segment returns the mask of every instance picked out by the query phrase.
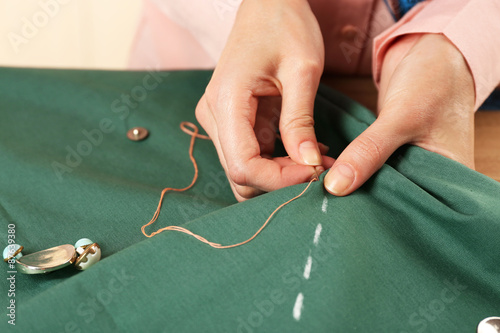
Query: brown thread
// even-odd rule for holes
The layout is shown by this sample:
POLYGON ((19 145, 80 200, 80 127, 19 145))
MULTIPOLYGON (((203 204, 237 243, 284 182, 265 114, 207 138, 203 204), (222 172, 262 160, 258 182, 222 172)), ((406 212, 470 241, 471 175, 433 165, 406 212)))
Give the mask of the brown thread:
POLYGON ((176 226, 168 226, 160 229, 148 235, 145 231, 145 228, 154 223, 159 216, 165 193, 169 191, 183 192, 191 188, 196 182, 198 175, 198 167, 195 159, 193 155, 193 151, 195 139, 198 138, 210 140, 208 136, 200 134, 198 128, 195 124, 188 122, 182 122, 180 125, 180 129, 191 136, 189 151, 189 155, 194 167, 194 175, 191 183, 187 187, 179 189, 173 188, 164 188, 161 194, 158 206, 152 219, 146 224, 141 227, 141 230, 144 235, 149 238, 167 230, 182 232, 194 237, 200 241, 209 245, 212 247, 220 249, 224 249, 236 247, 247 243, 254 239, 267 225, 276 212, 286 205, 300 197, 305 193, 313 181, 318 180, 317 176, 311 180, 301 193, 277 207, 270 215, 261 227, 257 231, 254 235, 245 241, 231 245, 223 245, 209 241, 202 237, 182 227, 176 226))

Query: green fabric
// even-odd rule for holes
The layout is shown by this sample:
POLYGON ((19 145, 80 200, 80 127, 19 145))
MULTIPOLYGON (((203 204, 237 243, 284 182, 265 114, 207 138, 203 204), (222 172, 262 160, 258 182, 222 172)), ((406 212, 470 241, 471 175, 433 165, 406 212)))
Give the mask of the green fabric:
MULTIPOLYGON (((353 194, 339 199, 325 192, 321 182, 314 182, 304 196, 279 211, 260 235, 247 245, 232 249, 214 249, 180 232, 165 232, 149 239, 144 237, 139 228, 151 219, 163 187, 184 187, 190 183, 194 171, 187 153, 190 137, 178 128, 181 121, 195 121, 194 109, 212 73, 199 71, 160 73, 18 69, 0 68, 0 243, 7 245, 7 224, 15 224, 16 240, 27 254, 87 237, 102 245, 103 260, 87 271, 79 272, 69 267, 43 276, 15 275, 16 326, 8 325, 8 265, 4 266, 0 287, 2 295, 2 327, 21 332, 449 332, 473 332, 481 319, 500 314, 500 184, 451 160, 416 147, 402 147, 369 182, 353 194), (133 126, 144 126, 151 134, 145 141, 133 142, 126 138, 126 131, 133 126), (294 306, 299 294, 304 297, 299 319, 294 318, 294 306), (80 161, 74 156, 65 161, 72 150, 86 154, 80 161), (303 275, 310 255, 312 266, 307 280, 303 275), (132 94, 128 107, 121 98, 132 94), (313 241, 321 223, 317 244, 313 241)), ((216 243, 233 244, 249 238, 278 205, 301 192, 305 183, 275 191, 241 203, 235 202, 211 141, 196 140, 194 154, 200 166, 199 181, 188 192, 168 194, 158 221, 148 231, 169 225, 181 225, 216 243)), ((333 148, 330 154, 335 156, 375 119, 365 108, 337 93, 321 86, 315 103, 318 139, 333 148)))

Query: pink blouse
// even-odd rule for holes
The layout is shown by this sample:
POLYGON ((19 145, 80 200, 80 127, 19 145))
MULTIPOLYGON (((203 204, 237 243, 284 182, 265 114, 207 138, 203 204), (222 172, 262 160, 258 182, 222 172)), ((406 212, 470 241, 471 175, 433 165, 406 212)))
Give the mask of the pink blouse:
MULTIPOLYGON (((417 33, 442 33, 461 51, 470 68, 475 82, 477 109, 500 82, 500 0, 428 0, 417 5, 400 20, 396 23, 382 0, 309 0, 311 7, 319 22, 325 43, 325 71, 331 73, 358 75, 373 73, 374 81, 378 83, 381 68, 386 50, 399 36, 417 33)), ((130 69, 154 68, 168 70, 177 69, 214 68, 219 58, 232 26, 241 0, 186 0, 180 1, 158 0, 145 0, 142 18, 131 50, 130 69)))

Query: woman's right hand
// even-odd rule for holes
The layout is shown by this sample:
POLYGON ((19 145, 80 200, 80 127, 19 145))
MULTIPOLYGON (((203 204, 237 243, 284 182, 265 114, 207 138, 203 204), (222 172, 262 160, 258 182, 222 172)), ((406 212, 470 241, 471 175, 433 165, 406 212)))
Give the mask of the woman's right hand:
POLYGON ((197 118, 212 140, 237 200, 242 201, 262 193, 307 181, 333 164, 334 160, 325 156, 328 147, 317 143, 313 125, 313 106, 324 64, 324 47, 319 25, 306 0, 245 0, 240 6, 233 29, 209 84, 196 109, 197 118), (277 125, 280 131, 281 139, 290 158, 284 157, 271 158, 274 149, 277 125))

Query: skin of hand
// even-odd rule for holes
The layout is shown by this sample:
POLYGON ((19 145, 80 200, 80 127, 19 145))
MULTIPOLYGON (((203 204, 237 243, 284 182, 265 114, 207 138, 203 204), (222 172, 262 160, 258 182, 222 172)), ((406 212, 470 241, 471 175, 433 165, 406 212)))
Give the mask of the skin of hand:
POLYGON ((313 109, 315 97, 324 65, 324 46, 319 25, 306 0, 245 0, 240 6, 233 29, 209 84, 196 109, 196 118, 213 141, 221 162, 237 200, 242 201, 262 193, 307 181, 333 164, 334 159, 325 155, 329 148, 317 142, 314 130, 313 109), (277 125, 279 127, 282 141, 289 157, 272 158, 276 136, 277 125))
POLYGON ((440 34, 415 34, 403 36, 392 45, 385 56, 381 72, 377 120, 347 146, 338 158, 324 179, 324 187, 331 193, 338 196, 348 195, 357 189, 376 172, 396 149, 405 144, 413 144, 455 160, 474 169, 474 114, 475 92, 472 75, 462 55, 446 37, 440 34))

